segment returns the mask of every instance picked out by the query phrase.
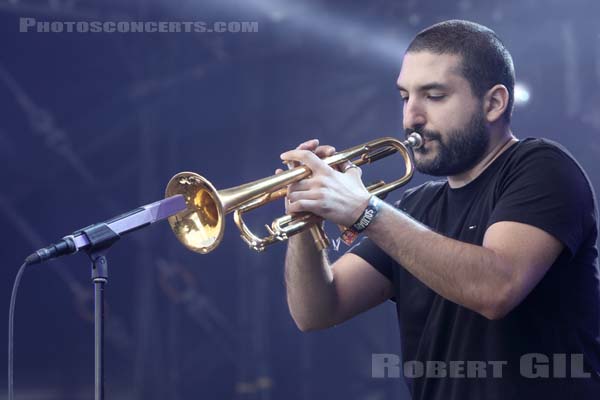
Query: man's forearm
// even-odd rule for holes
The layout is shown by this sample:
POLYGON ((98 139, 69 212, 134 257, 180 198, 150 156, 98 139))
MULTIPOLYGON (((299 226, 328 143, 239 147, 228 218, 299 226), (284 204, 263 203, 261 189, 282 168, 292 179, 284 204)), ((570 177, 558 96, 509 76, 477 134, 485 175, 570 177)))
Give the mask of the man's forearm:
POLYGON ((511 278, 508 274, 509 269, 505 268, 502 260, 491 250, 481 246, 473 245, 449 238, 434 232, 405 214, 389 205, 385 204, 367 230, 370 239, 414 276, 441 296, 490 318, 495 318, 498 300, 508 286, 511 278))
POLYGON ((331 325, 336 305, 336 298, 332 272, 325 251, 318 251, 310 232, 306 231, 289 238, 285 264, 285 275, 288 303, 292 317, 301 330, 321 329, 331 325))

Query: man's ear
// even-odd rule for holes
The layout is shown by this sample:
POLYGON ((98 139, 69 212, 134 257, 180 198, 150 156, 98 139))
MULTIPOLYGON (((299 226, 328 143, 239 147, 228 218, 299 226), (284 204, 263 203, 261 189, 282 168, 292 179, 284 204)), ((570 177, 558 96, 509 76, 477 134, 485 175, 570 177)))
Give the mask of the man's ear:
POLYGON ((502 117, 508 106, 509 100, 509 94, 508 89, 503 85, 499 84, 494 86, 485 94, 483 103, 485 119, 489 123, 494 123, 502 117))

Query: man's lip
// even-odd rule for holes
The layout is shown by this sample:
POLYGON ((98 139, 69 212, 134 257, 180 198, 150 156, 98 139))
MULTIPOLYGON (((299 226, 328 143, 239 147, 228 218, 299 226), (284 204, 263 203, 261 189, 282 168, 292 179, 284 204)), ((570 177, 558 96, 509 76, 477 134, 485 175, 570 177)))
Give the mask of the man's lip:
MULTIPOLYGON (((430 142, 438 140, 437 138, 430 137, 426 136, 421 133, 419 133, 420 137, 421 135, 422 143, 420 147, 426 146, 425 145, 425 144, 430 142)), ((407 137, 408 139, 408 136, 407 137)), ((417 149, 418 151, 418 148, 417 149)))
POLYGON ((428 144, 429 143, 438 140, 434 138, 427 138, 422 136, 422 145, 415 149, 413 149, 417 152, 424 151, 429 147, 428 144))

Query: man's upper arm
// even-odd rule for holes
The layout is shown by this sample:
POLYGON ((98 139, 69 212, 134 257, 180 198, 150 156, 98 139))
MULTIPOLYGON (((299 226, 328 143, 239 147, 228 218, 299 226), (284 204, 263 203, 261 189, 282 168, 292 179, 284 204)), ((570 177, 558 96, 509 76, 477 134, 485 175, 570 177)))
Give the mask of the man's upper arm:
POLYGON ((503 306, 502 314, 506 314, 520 303, 533 289, 539 282, 565 247, 558 239, 545 231, 534 226, 516 222, 502 221, 493 224, 486 231, 483 242, 483 247, 493 251, 500 258, 509 278, 509 285, 503 306))
POLYGON ((490 218, 483 242, 483 246, 494 251, 503 260, 510 277, 510 309, 520 303, 542 278, 563 251, 568 252, 569 257, 574 257, 585 238, 595 230, 596 213, 593 195, 587 178, 576 162, 564 151, 546 141, 537 140, 522 144, 522 154, 516 159, 510 171, 503 179, 500 187, 501 193, 490 218))
POLYGON ((352 253, 347 253, 338 259, 332 266, 333 277, 337 298, 337 307, 336 324, 344 321, 369 309, 389 299, 393 296, 393 285, 391 281, 362 258, 352 253))

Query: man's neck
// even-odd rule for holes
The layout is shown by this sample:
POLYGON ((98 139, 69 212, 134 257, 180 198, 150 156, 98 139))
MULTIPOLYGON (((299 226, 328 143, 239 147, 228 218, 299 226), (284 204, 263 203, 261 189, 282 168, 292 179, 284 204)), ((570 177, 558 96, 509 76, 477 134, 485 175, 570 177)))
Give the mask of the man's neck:
POLYGON ((465 186, 476 178, 501 154, 516 142, 518 141, 509 128, 505 128, 507 129, 499 135, 493 135, 494 139, 491 139, 487 151, 480 161, 472 168, 460 174, 447 177, 449 186, 454 189, 465 186))

